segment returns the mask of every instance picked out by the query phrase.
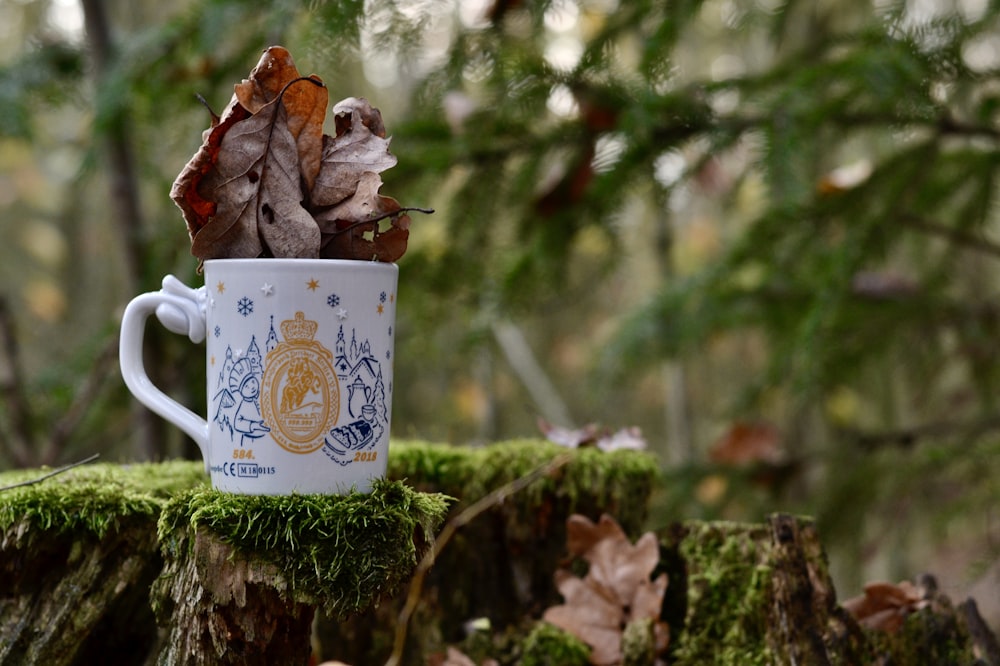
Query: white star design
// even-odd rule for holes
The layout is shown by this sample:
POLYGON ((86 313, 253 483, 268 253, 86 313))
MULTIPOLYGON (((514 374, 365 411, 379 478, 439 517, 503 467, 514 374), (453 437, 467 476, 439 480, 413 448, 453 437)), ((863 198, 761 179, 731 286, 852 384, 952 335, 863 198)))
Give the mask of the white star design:
POLYGON ((234 357, 239 358, 243 356, 244 354, 244 350, 239 348, 237 348, 234 352, 234 357))
POLYGON ((348 312, 346 308, 341 307, 336 311, 336 315, 338 319, 343 320, 348 317, 348 312))
POLYGON ((265 282, 260 289, 265 296, 269 296, 273 294, 274 286, 270 284, 265 282))

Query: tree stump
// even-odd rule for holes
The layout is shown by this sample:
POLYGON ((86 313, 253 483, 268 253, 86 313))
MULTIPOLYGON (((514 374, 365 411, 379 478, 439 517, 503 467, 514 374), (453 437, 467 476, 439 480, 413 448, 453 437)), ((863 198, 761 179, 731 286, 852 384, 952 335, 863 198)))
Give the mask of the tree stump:
MULTIPOLYGON (((38 483, 0 491, 0 561, 6 584, 0 591, 0 663, 5 664, 212 664, 306 664, 310 654, 310 629, 316 607, 335 617, 361 612, 405 584, 428 547, 448 507, 445 496, 418 492, 400 482, 377 481, 371 493, 338 496, 298 495, 282 497, 238 496, 209 489, 201 463, 171 463, 159 465, 90 465, 38 483)), ((0 475, 0 488, 41 474, 30 471, 0 475)))
MULTIPOLYGON (((447 645, 461 642, 471 621, 486 621, 499 632, 522 629, 526 619, 539 616, 546 606, 559 601, 551 576, 565 554, 566 518, 573 513, 612 513, 628 531, 635 533, 645 524, 651 495, 660 476, 658 460, 650 453, 631 451, 604 452, 595 448, 568 449, 543 440, 515 440, 479 447, 462 447, 422 442, 392 443, 388 473, 391 479, 405 479, 421 491, 446 494, 457 499, 450 511, 451 517, 497 488, 525 476, 562 455, 570 455, 568 463, 501 502, 462 528, 439 554, 423 586, 420 606, 411 622, 404 663, 423 663, 426 655, 444 651, 447 645)), ((347 619, 330 619, 321 613, 319 624, 323 659, 336 659, 352 665, 385 663, 392 649, 393 638, 403 600, 401 596, 347 619)))
MULTIPOLYGON (((566 452, 541 442, 524 441, 475 449, 416 443, 394 445, 389 479, 376 483, 370 495, 269 497, 232 495, 209 489, 201 463, 86 466, 32 485, 7 487, 40 474, 37 470, 0 475, 0 664, 305 664, 310 657, 310 627, 320 626, 323 645, 341 648, 321 655, 356 665, 382 663, 391 648, 402 591, 449 509, 445 492, 459 498, 452 512, 566 452)), ((859 622, 837 601, 815 525, 808 519, 776 514, 761 524, 695 521, 674 525, 660 533, 660 561, 652 575, 669 577, 661 617, 670 627, 669 663, 679 666, 754 664, 846 665, 1000 664, 1000 646, 969 600, 955 607, 931 585, 913 608, 901 608, 897 631, 885 632, 859 622)), ((567 515, 612 513, 633 540, 642 531, 648 499, 657 478, 656 461, 644 454, 571 451, 569 462, 504 499, 464 527, 437 557, 410 628, 404 663, 423 663, 452 645, 478 644, 477 658, 494 657, 502 664, 587 664, 587 646, 558 629, 536 621, 546 606, 560 602, 552 577, 565 555, 567 515), (482 618, 486 627, 465 638, 470 621, 482 618)), ((653 632, 628 624, 628 666, 651 664, 653 632)))

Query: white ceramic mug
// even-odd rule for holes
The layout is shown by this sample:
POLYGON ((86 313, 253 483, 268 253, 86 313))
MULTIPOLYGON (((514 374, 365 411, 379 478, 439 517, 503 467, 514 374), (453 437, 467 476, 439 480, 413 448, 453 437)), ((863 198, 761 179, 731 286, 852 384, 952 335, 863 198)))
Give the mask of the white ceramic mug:
POLYGON ((265 494, 369 492, 373 480, 384 476, 387 464, 391 408, 394 328, 398 267, 394 264, 345 260, 273 259, 213 259, 204 263, 205 286, 193 290, 171 275, 164 278, 161 290, 136 296, 127 306, 122 323, 119 360, 126 385, 138 400, 188 434, 201 448, 214 488, 241 494, 265 494), (146 319, 154 312, 165 327, 196 342, 207 341, 207 421, 153 386, 143 367, 143 338, 146 319))

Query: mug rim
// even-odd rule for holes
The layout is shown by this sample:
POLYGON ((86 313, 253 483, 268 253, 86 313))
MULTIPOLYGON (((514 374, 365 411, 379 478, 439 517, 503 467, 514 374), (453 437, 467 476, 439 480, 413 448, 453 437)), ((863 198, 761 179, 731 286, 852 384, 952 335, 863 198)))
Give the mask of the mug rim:
POLYGON ((254 258, 222 258, 208 259, 203 262, 205 268, 211 265, 225 265, 229 266, 265 264, 271 266, 281 265, 286 266, 301 266, 315 264, 317 268, 323 266, 332 267, 344 267, 370 269, 374 268, 387 267, 398 269, 398 265, 394 262, 385 262, 373 260, 310 258, 271 258, 258 257, 254 258))

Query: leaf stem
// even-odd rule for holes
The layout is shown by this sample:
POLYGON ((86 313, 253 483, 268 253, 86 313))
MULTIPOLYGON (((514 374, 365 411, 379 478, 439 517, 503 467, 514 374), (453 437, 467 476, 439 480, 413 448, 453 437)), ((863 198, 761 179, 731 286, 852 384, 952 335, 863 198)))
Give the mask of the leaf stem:
POLYGON ((394 217, 400 214, 413 211, 428 214, 433 214, 435 209, 416 207, 404 207, 397 210, 364 220, 353 223, 342 229, 338 229, 327 234, 335 236, 351 231, 356 228, 383 220, 389 218, 394 217))

